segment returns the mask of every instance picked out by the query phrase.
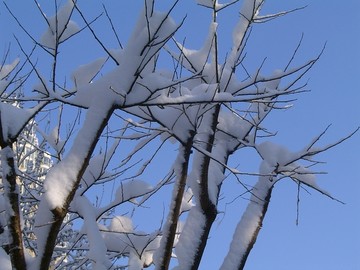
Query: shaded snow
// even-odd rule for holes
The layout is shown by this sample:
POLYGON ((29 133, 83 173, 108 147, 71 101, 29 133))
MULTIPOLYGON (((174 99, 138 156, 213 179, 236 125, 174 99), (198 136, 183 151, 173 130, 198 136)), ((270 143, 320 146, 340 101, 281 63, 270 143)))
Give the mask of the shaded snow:
POLYGON ((89 243, 89 251, 87 252, 87 256, 92 262, 92 269, 103 270, 108 269, 109 265, 111 265, 106 256, 107 248, 105 245, 97 223, 96 217, 94 208, 85 196, 79 196, 74 199, 73 206, 84 220, 83 226, 83 230, 86 232, 89 243))
POLYGON ((3 137, 4 141, 6 141, 9 139, 14 139, 21 131, 32 116, 32 111, 15 106, 7 103, 1 102, 0 105, 1 124, 3 137))
POLYGON ((79 66, 72 74, 71 77, 76 86, 79 87, 87 84, 91 82, 101 69, 102 67, 105 63, 107 59, 105 58, 100 58, 88 64, 79 66))
POLYGON ((152 187, 147 183, 145 181, 134 179, 134 180, 124 183, 122 183, 119 187, 116 192, 116 200, 120 202, 126 201, 133 198, 143 195, 152 190, 152 187))
POLYGON ((252 195, 250 201, 237 226, 231 242, 230 249, 224 260, 224 261, 220 269, 222 270, 237 269, 255 233, 257 229, 260 224, 260 221, 263 215, 264 207, 265 202, 266 204, 266 198, 269 192, 275 181, 272 180, 271 176, 267 176, 272 174, 272 167, 268 165, 266 161, 263 161, 260 167, 260 174, 262 174, 254 187, 252 191, 252 195))
POLYGON ((178 265, 173 269, 176 270, 191 269, 191 264, 195 255, 198 244, 200 241, 199 237, 202 235, 205 224, 205 218, 198 206, 193 206, 190 211, 187 219, 184 226, 178 242, 175 248, 175 253, 177 257, 178 261, 178 265))
POLYGON ((70 20, 74 7, 74 3, 72 0, 68 0, 66 4, 59 9, 58 13, 54 16, 47 19, 49 26, 44 34, 40 37, 41 44, 49 48, 55 49, 57 42, 61 42, 65 40, 71 36, 77 33, 80 29, 78 25, 74 21, 70 20))
POLYGON ((0 247, 0 261, 1 269, 4 270, 12 270, 11 262, 10 259, 9 255, 5 252, 3 248, 0 247))

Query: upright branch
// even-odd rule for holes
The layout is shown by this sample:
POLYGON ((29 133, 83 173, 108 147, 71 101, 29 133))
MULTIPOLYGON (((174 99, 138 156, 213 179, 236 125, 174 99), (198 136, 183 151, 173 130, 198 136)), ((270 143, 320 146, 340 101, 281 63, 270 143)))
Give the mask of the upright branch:
MULTIPOLYGON (((3 139, 3 136, 0 136, 1 156, 2 176, 4 187, 5 194, 11 208, 7 209, 9 236, 9 243, 7 249, 7 251, 10 255, 12 265, 14 269, 18 270, 22 269, 27 270, 25 259, 23 240, 22 236, 21 221, 20 205, 19 198, 19 190, 17 184, 17 177, 13 150, 12 147, 12 143, 5 142, 3 139)), ((2 126, 0 123, 0 129, 2 126)))
POLYGON ((194 132, 190 136, 183 146, 181 146, 182 150, 179 151, 179 155, 176 162, 181 166, 179 168, 175 168, 176 176, 171 203, 167 220, 163 229, 163 235, 161 239, 161 243, 156 255, 157 256, 156 269, 167 270, 169 266, 173 251, 174 242, 176 235, 178 227, 178 223, 179 217, 181 213, 181 209, 183 202, 183 198, 187 179, 189 162, 192 149, 193 139, 194 132))

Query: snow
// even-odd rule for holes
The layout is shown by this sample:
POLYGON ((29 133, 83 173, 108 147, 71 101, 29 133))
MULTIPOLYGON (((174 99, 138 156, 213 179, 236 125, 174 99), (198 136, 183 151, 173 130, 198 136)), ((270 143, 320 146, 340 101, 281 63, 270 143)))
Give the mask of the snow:
MULTIPOLYGON (((238 23, 234 27, 232 36, 233 42, 233 46, 231 51, 227 59, 226 63, 225 70, 230 72, 223 75, 229 76, 233 68, 235 68, 241 52, 243 50, 239 49, 244 45, 243 43, 245 36, 252 21, 252 18, 256 15, 259 10, 263 0, 244 0, 242 6, 240 10, 240 14, 238 23)), ((226 82, 228 78, 223 76, 226 82)))
POLYGON ((251 21, 253 17, 257 15, 260 7, 264 0, 245 0, 241 8, 240 13, 246 20, 251 21))
MULTIPOLYGON (((183 65, 186 65, 187 68, 196 72, 200 72, 205 66, 210 55, 210 53, 212 49, 214 41, 214 37, 217 30, 218 24, 214 22, 212 22, 211 24, 210 22, 207 38, 204 43, 202 48, 199 50, 194 50, 185 48, 182 44, 178 42, 177 45, 181 51, 181 55, 184 55, 185 57, 183 65)), ((178 59, 181 57, 174 54, 173 55, 178 59)))
POLYGON ((212 8, 214 4, 213 1, 214 0, 196 0, 196 2, 200 5, 202 5, 206 7, 212 8))
POLYGON ((4 270, 10 270, 12 269, 11 262, 9 255, 5 252, 3 248, 0 247, 0 261, 1 269, 4 270))
POLYGON ((229 4, 222 4, 218 3, 218 0, 198 0, 197 1, 198 4, 208 8, 214 8, 215 6, 215 10, 217 11, 225 7, 227 7, 225 6, 229 4), (214 1, 215 1, 215 5, 214 6, 214 1))
POLYGON ((152 188, 149 184, 144 181, 136 179, 133 180, 125 183, 121 183, 119 187, 116 192, 116 200, 120 202, 128 201, 129 200, 145 194, 151 191, 153 189, 152 188))
POLYGON ((257 229, 260 224, 262 218, 267 196, 275 182, 271 176, 272 172, 272 168, 266 161, 262 161, 260 168, 260 176, 258 181, 252 190, 252 194, 250 201, 237 226, 230 246, 230 249, 220 269, 224 270, 233 269, 238 269, 238 267, 257 229))
POLYGON ((74 21, 70 20, 74 8, 74 4, 73 0, 68 0, 66 4, 59 9, 58 13, 54 16, 47 19, 49 26, 44 34, 40 37, 41 44, 51 49, 55 49, 59 42, 61 42, 67 39, 81 30, 78 25, 74 21))
POLYGON ((160 241, 160 237, 157 232, 148 234, 140 231, 133 230, 132 222, 130 218, 123 216, 117 216, 113 218, 113 219, 107 231, 105 227, 102 231, 103 238, 105 242, 106 246, 108 250, 120 252, 125 255, 129 256, 129 267, 132 267, 132 269, 137 270, 143 269, 143 265, 150 265, 153 261, 153 257, 155 250, 159 249, 160 241))
POLYGON ((90 83, 99 72, 105 63, 107 59, 108 58, 102 58, 96 59, 96 60, 88 64, 79 66, 72 74, 71 77, 76 87, 80 87, 89 83, 90 83))
POLYGON ((26 109, 20 108, 14 105, 2 102, 0 104, 0 111, 2 131, 4 141, 8 141, 10 139, 14 139, 21 131, 32 116, 32 111, 26 109))
POLYGON ((64 141, 60 139, 59 128, 60 128, 59 125, 56 125, 50 133, 49 135, 45 134, 41 129, 37 129, 39 132, 51 147, 59 154, 63 152, 64 150, 65 141, 64 141))
POLYGON ((111 223, 109 227, 109 230, 115 232, 125 232, 129 233, 133 231, 133 224, 131 219, 125 216, 115 216, 111 221, 111 223))
POLYGON ((50 230, 50 228, 52 221, 53 215, 50 209, 48 202, 45 200, 41 200, 39 206, 36 216, 34 230, 37 239, 36 240, 37 245, 38 255, 30 264, 29 262, 29 270, 36 270, 40 268, 40 264, 41 256, 43 253, 45 249, 47 238, 47 236, 50 230))
POLYGON ((97 141, 97 134, 108 117, 109 111, 112 111, 112 100, 103 96, 97 100, 96 106, 92 106, 88 111, 82 128, 77 135, 73 145, 67 156, 62 161, 51 168, 46 177, 44 184, 45 193, 44 196, 49 203, 50 209, 63 206, 68 195, 73 188, 81 169, 85 166, 85 161, 90 153, 92 145, 97 141))
POLYGON ((187 219, 184 226, 178 242, 175 248, 175 253, 177 257, 178 261, 178 265, 173 269, 176 270, 191 269, 191 264, 196 253, 197 248, 200 241, 199 236, 202 235, 205 224, 205 218, 201 211, 201 209, 197 206, 193 206, 190 211, 187 219))
POLYGON ((0 80, 4 80, 16 67, 19 64, 20 60, 21 59, 17 58, 10 64, 5 65, 1 66, 0 67, 0 80))
POLYGON ((268 162, 271 166, 276 167, 278 164, 283 165, 294 159, 295 155, 289 151, 286 147, 273 143, 269 141, 266 141, 256 146, 256 148, 262 158, 268 162))
POLYGON ((0 94, 2 94, 10 84, 10 80, 7 80, 7 78, 10 74, 17 66, 20 62, 19 58, 16 58, 11 64, 0 66, 0 94))
MULTIPOLYGON (((165 42, 170 35, 175 31, 176 25, 172 19, 161 13, 154 13, 155 16, 145 19, 144 13, 141 15, 135 27, 127 45, 124 49, 119 60, 119 65, 99 79, 79 87, 76 96, 72 102, 80 104, 84 107, 89 107, 95 97, 99 98, 103 95, 111 93, 114 103, 120 107, 137 105, 147 100, 152 93, 146 89, 138 85, 134 86, 134 83, 141 71, 143 71, 142 76, 148 76, 152 69, 147 70, 146 66, 165 42), (156 45, 148 46, 151 38, 156 45), (146 29, 149 23, 150 29, 146 29), (156 36, 149 36, 149 33, 156 36), (142 91, 135 91, 139 89, 142 91)), ((89 79, 80 78, 83 83, 89 79)), ((153 80, 146 80, 150 82, 153 80)))
POLYGON ((73 206, 74 208, 84 220, 82 231, 83 230, 86 232, 89 243, 89 250, 87 253, 87 257, 92 261, 93 265, 92 269, 103 270, 108 269, 108 266, 111 265, 106 256, 107 248, 103 240, 102 235, 99 230, 99 227, 96 221, 96 217, 94 208, 85 196, 78 196, 74 199, 73 206))

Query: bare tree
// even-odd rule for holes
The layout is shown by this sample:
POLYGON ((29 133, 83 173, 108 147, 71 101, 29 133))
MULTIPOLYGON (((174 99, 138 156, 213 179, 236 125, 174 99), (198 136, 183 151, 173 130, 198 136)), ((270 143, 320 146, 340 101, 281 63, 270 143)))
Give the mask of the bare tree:
POLYGON ((104 5, 102 14, 93 19, 85 13, 81 1, 70 0, 61 5, 55 0, 54 16, 48 17, 39 1, 33 2, 47 28, 40 38, 33 35, 8 2, 3 4, 15 21, 33 43, 33 48, 29 50, 15 37, 23 59, 11 62, 7 54, 0 68, 1 89, 0 135, 2 178, 2 208, 5 213, 2 246, 14 269, 141 269, 154 265, 156 269, 169 269, 171 262, 177 264, 176 269, 198 269, 212 226, 218 215, 219 196, 223 182, 230 177, 237 179, 251 199, 240 219, 221 269, 243 269, 260 230, 270 202, 272 191, 280 180, 290 179, 300 186, 305 185, 334 200, 331 195, 322 190, 315 182, 315 173, 309 168, 319 163, 312 158, 351 137, 354 132, 330 145, 317 146, 327 129, 301 151, 293 153, 281 146, 264 139, 273 135, 262 123, 273 110, 286 109, 293 100, 292 96, 305 91, 306 84, 301 80, 318 60, 322 52, 299 65, 293 65, 301 40, 284 68, 276 68, 271 75, 264 75, 263 64, 254 71, 247 70, 244 60, 251 29, 258 23, 264 23, 296 10, 267 15, 262 13, 263 0, 234 1, 227 4, 204 0, 196 2, 211 14, 208 34, 200 50, 186 48, 186 42, 177 41, 176 34, 186 20, 176 22, 170 17, 181 1, 174 1, 166 12, 157 12, 155 0, 146 0, 128 42, 122 41, 108 9, 104 5), (93 42, 101 48, 104 56, 70 72, 70 83, 60 75, 63 44, 71 45, 75 38, 90 33, 93 42), (34 121, 38 120, 37 134, 44 141, 33 150, 53 156, 48 170, 40 170, 42 159, 36 165, 37 173, 18 170, 24 155, 16 154, 28 136, 24 135, 34 121), (157 228, 144 232, 134 225, 135 215, 144 209, 147 203, 160 196, 169 197, 166 217, 158 222, 157 228), (254 149, 262 160, 257 174, 258 181, 252 188, 244 184, 240 176, 244 173, 231 166, 229 161, 235 154, 245 149, 254 149), (218 38, 218 18, 225 9, 237 9, 240 5, 238 23, 233 26, 232 45, 224 60, 220 56, 221 47, 218 38), (114 50, 107 46, 95 29, 99 19, 107 19, 109 33, 113 35, 118 47, 114 50), (164 150, 168 159, 174 158, 172 167, 164 168, 160 159, 164 150), (166 70, 159 68, 161 60, 166 57, 174 64, 166 70), (155 181, 151 179, 154 169, 162 172, 162 178, 155 181), (44 66, 36 61, 40 57, 48 58, 49 66, 44 66), (50 150, 41 150, 46 144, 50 150), (173 195, 167 194, 171 186, 173 195))

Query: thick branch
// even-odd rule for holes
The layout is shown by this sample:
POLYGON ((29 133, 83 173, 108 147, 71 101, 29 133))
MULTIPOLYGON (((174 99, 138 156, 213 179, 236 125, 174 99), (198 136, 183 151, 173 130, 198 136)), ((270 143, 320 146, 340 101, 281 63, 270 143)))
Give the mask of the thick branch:
POLYGON ((24 254, 23 242, 20 221, 21 221, 20 217, 19 196, 18 189, 16 181, 16 175, 14 157, 12 147, 12 145, 6 145, 2 139, 1 142, 1 162, 3 174, 3 179, 5 188, 5 192, 10 205, 12 209, 7 209, 9 218, 8 222, 9 234, 9 252, 13 269, 22 270, 26 270, 26 264, 24 254))
POLYGON ((157 264, 157 269, 166 270, 169 268, 176 232, 181 208, 182 201, 186 185, 187 174, 193 139, 193 133, 191 136, 183 147, 183 151, 179 152, 182 154, 180 158, 182 161, 180 172, 176 181, 173 192, 173 197, 167 221, 161 242, 160 250, 160 254, 157 254, 160 261, 158 265, 157 264))
MULTIPOLYGON (((75 178, 70 192, 66 197, 63 205, 59 205, 52 209, 51 211, 53 219, 47 234, 46 241, 43 254, 41 255, 40 270, 47 270, 50 264, 52 255, 56 242, 57 236, 61 227, 64 217, 66 216, 67 210, 72 200, 79 185, 83 175, 87 167, 92 154, 101 135, 101 134, 113 112, 114 108, 110 107, 104 114, 104 117, 98 121, 94 121, 94 117, 88 117, 85 122, 83 128, 79 133, 71 153, 69 153, 68 157, 58 164, 64 163, 65 169, 68 162, 72 163, 72 157, 74 156, 78 157, 77 161, 80 166, 76 175, 76 180, 75 178), (81 147, 81 140, 88 140, 88 149, 82 149, 81 147), (89 125, 96 131, 93 135, 87 134, 91 136, 86 136, 85 133, 89 133, 88 129, 89 125), (83 151, 83 153, 79 152, 77 151, 83 151)), ((96 120, 96 113, 100 113, 95 109, 93 112, 91 108, 88 114, 92 113, 96 120)), ((61 166, 54 169, 63 170, 61 166)))

